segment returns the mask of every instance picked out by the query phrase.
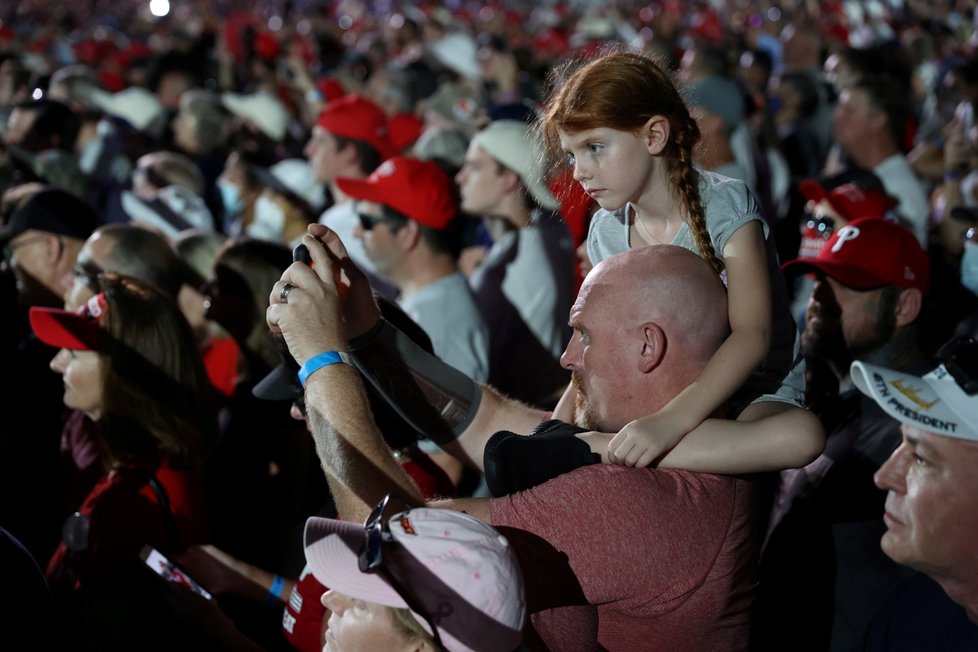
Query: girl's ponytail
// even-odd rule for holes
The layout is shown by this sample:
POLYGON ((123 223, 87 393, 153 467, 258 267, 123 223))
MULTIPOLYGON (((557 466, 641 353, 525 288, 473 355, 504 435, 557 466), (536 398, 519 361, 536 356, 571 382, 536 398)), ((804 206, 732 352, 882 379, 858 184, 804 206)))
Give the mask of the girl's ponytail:
POLYGON ((693 146, 696 142, 689 142, 694 133, 684 125, 674 133, 676 156, 674 160, 673 178, 676 188, 686 211, 686 216, 693 239, 702 256, 710 265, 718 275, 724 270, 724 264, 715 251, 706 225, 704 208, 701 201, 698 182, 700 178, 693 165, 693 146))

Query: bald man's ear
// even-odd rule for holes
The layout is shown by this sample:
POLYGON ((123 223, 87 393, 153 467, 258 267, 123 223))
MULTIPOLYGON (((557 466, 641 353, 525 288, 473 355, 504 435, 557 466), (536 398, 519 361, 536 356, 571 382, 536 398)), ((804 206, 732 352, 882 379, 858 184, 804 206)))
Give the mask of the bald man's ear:
POLYGON ((642 373, 649 373, 657 368, 661 362, 665 353, 666 339, 664 331, 656 324, 652 322, 647 322, 640 327, 641 341, 641 350, 639 358, 639 371, 642 373))
POLYGON ((901 291, 895 309, 896 327, 903 327, 913 322, 917 317, 922 309, 923 295, 919 289, 915 288, 911 288, 901 291))

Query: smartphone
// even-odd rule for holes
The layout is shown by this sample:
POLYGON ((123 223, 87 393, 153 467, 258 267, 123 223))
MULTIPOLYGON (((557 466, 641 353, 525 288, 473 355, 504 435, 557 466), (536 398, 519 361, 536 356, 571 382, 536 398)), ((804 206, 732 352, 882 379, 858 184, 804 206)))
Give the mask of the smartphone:
POLYGON ((311 267, 312 263, 311 255, 306 245, 299 243, 293 250, 293 261, 297 262, 301 262, 311 267))
POLYGON ((146 565, 166 581, 178 583, 208 600, 212 600, 212 595, 182 570, 157 550, 147 545, 142 548, 140 555, 146 565))

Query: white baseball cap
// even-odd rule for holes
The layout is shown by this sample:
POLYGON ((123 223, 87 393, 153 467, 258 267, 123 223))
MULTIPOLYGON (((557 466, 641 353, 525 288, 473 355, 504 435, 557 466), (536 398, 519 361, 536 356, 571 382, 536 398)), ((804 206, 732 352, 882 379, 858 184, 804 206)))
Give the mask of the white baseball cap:
POLYGON ((858 390, 874 399, 887 414, 900 422, 929 432, 960 439, 978 441, 978 394, 969 396, 944 364, 921 377, 903 373, 861 362, 854 362, 851 367, 851 377, 858 390))
POLYGON ((98 88, 90 89, 89 99, 93 105, 110 115, 124 119, 137 130, 153 136, 159 136, 165 124, 165 110, 155 94, 141 87, 129 87, 117 93, 110 93, 98 88))
POLYGON ((552 210, 557 209, 560 204, 545 185, 542 145, 538 136, 526 123, 515 120, 495 120, 472 138, 480 148, 505 167, 515 172, 520 178, 537 203, 545 209, 552 210))
POLYGON ((323 186, 316 178, 311 165, 304 159, 293 158, 283 160, 267 168, 256 168, 255 170, 263 183, 277 190, 288 192, 305 201, 314 212, 319 212, 325 204, 326 198, 323 186))
POLYGON ((153 200, 144 200, 130 191, 123 191, 121 199, 123 209, 133 222, 149 226, 158 230, 168 237, 173 237, 178 233, 187 229, 214 230, 213 218, 203 199, 184 186, 172 185, 160 189, 153 200))
POLYGON ((272 140, 279 142, 285 138, 289 117, 288 112, 282 102, 272 95, 267 93, 258 92, 248 95, 225 93, 221 97, 223 105, 232 113, 250 121, 272 140))
MULTIPOLYGON (((520 645, 526 610, 522 577, 515 557, 506 538, 490 525, 469 515, 446 509, 416 508, 394 515, 386 522, 392 541, 383 545, 382 564, 425 610, 436 626, 443 645, 450 651, 478 650, 482 652, 513 650, 520 645)), ((306 524, 304 539, 306 559, 316 579, 326 586, 351 597, 395 608, 410 608, 399 592, 379 573, 360 572, 358 561, 367 539, 365 526, 340 520, 311 517, 306 524)), ((411 610, 426 632, 431 630, 424 616, 411 610)))

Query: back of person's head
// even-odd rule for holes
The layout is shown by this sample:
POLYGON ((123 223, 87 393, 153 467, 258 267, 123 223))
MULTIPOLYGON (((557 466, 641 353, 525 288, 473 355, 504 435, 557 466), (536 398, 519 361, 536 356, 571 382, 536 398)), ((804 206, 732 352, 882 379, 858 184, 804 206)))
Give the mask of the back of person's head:
POLYGON ((80 64, 74 64, 60 68, 53 73, 48 84, 48 98, 64 103, 77 109, 83 106, 89 118, 96 113, 90 102, 90 96, 91 90, 98 87, 98 80, 96 72, 88 66, 80 64))
POLYGON ((851 87, 864 91, 872 107, 886 115, 887 121, 887 133, 897 148, 902 148, 905 140, 907 125, 913 114, 912 98, 909 91, 909 87, 896 83, 895 79, 888 75, 864 75, 855 80, 851 87))
POLYGON ((788 86, 799 96, 799 104, 798 108, 799 112, 802 117, 811 117, 818 108, 819 102, 819 92, 815 81, 809 73, 798 71, 789 71, 781 75, 780 80, 781 87, 788 86))
POLYGON ((202 89, 192 89, 183 93, 180 99, 180 112, 186 114, 192 118, 192 126, 197 138, 197 143, 201 154, 206 155, 224 146, 228 138, 228 130, 229 114, 221 102, 220 96, 213 92, 202 89))
POLYGON ((180 259, 164 236, 154 231, 130 224, 111 224, 99 228, 97 232, 101 238, 107 238, 112 245, 105 260, 99 261, 104 271, 109 271, 130 276, 156 287, 171 298, 175 298, 186 278, 185 269, 180 259))
POLYGON ((228 238, 222 234, 211 231, 191 229, 179 233, 173 240, 172 244, 178 254, 197 276, 203 279, 210 278, 220 250, 228 238))
POLYGON ((47 99, 25 101, 15 105, 15 109, 33 113, 35 117, 28 133, 20 144, 25 149, 32 151, 40 151, 44 149, 59 149, 73 153, 80 125, 78 117, 68 106, 58 101, 47 99))
POLYGON ((693 163, 693 149, 702 135, 670 75, 649 56, 625 50, 613 50, 608 53, 580 67, 555 89, 541 123, 547 146, 555 153, 560 153, 559 132, 575 133, 596 128, 607 128, 638 134, 653 116, 661 116, 668 120, 670 129, 669 140, 662 154, 668 166, 674 190, 681 199, 688 216, 690 229, 701 253, 718 273, 724 265, 713 249, 705 223, 705 211, 699 195, 698 176, 693 163))
MULTIPOLYGON (((251 323, 231 324, 220 324, 233 334, 246 330, 246 347, 258 355, 268 368, 276 366, 281 360, 265 322, 265 313, 269 305, 269 290, 280 278, 285 269, 293 263, 291 250, 285 245, 275 242, 244 237, 230 240, 222 248, 214 265, 219 284, 223 275, 233 275, 236 289, 250 293, 249 314, 241 314, 238 318, 251 323)), ((268 369, 256 369, 255 371, 264 374, 268 369)))
POLYGON ((147 175, 147 180, 158 190, 167 186, 176 185, 186 188, 198 196, 203 194, 204 188, 204 180, 199 168, 187 157, 179 153, 167 151, 157 151, 142 156, 137 162, 137 170, 147 175))
POLYGON ((702 42, 693 49, 693 62, 688 71, 690 79, 713 77, 729 77, 731 70, 730 62, 723 48, 702 42))

